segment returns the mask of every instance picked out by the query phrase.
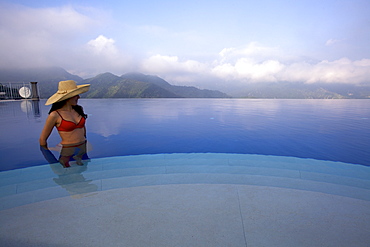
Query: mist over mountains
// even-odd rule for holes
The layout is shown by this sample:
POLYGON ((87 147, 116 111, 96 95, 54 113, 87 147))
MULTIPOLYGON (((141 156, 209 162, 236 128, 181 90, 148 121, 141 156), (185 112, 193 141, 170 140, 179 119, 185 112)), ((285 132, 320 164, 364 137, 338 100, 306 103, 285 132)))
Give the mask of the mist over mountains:
POLYGON ((79 84, 91 84, 90 91, 81 96, 85 98, 228 98, 232 97, 249 98, 275 98, 308 99, 330 99, 351 98, 366 99, 370 98, 370 86, 366 85, 357 85, 338 83, 317 83, 313 84, 282 82, 276 83, 249 83, 238 89, 229 88, 225 89, 226 93, 215 90, 204 89, 200 89, 190 86, 179 86, 173 85, 158 76, 148 75, 137 73, 129 73, 119 76, 107 72, 88 79, 84 79, 68 72, 62 68, 54 67, 49 68, 27 69, 0 69, 0 84, 6 85, 9 82, 25 82, 38 81, 40 98, 47 98, 56 92, 58 86, 58 82, 62 80, 74 80, 79 84))
POLYGON ((243 88, 236 91, 228 92, 234 97, 259 98, 271 98, 294 99, 370 99, 370 86, 364 85, 358 85, 338 83, 317 83, 309 84, 297 82, 296 83, 290 82, 280 82, 278 83, 256 83, 246 84, 243 88))

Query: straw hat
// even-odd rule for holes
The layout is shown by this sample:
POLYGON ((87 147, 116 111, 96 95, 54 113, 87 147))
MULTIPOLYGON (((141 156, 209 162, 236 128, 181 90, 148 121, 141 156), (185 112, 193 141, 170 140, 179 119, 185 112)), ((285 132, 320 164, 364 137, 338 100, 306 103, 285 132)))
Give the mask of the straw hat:
POLYGON ((90 86, 90 84, 79 85, 77 86, 75 81, 71 80, 66 80, 68 81, 60 81, 59 84, 57 93, 56 93, 49 98, 45 104, 46 105, 51 105, 51 104, 65 100, 80 94, 88 91, 90 86))

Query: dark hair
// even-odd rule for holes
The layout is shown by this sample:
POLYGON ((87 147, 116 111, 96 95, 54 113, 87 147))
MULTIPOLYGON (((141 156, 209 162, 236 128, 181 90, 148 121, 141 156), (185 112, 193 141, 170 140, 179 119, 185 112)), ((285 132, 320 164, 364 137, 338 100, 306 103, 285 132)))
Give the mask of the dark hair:
MULTIPOLYGON (((49 112, 49 114, 52 112, 57 110, 63 107, 66 103, 66 102, 68 99, 64 100, 59 102, 53 103, 51 108, 49 112)), ((87 118, 87 114, 84 113, 83 108, 82 106, 78 105, 73 105, 72 108, 80 115, 86 119, 87 118)))

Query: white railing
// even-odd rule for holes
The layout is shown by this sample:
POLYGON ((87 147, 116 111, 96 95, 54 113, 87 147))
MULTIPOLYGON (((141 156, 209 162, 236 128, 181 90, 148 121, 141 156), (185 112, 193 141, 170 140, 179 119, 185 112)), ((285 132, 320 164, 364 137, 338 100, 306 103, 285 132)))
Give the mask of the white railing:
POLYGON ((38 93, 37 83, 27 83, 23 82, 17 83, 13 82, 9 83, 0 83, 0 100, 19 99, 38 99, 39 97, 37 91, 38 93))

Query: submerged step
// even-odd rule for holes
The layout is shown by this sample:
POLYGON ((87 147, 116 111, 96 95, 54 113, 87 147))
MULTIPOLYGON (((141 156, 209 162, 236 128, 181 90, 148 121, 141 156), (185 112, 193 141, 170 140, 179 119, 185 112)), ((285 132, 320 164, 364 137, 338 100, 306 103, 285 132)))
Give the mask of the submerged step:
MULTIPOLYGON (((129 187, 174 184, 233 184, 254 185, 308 190, 357 198, 369 201, 370 179, 370 168, 351 164, 284 157, 256 155, 222 154, 167 154, 127 156, 93 159, 84 166, 75 165, 70 168, 64 168, 59 164, 44 165, 0 173, 1 178, 0 187, 0 200, 6 200, 10 197, 19 199, 22 194, 26 197, 38 198, 37 192, 53 190, 65 190, 54 194, 63 196, 74 195, 109 189, 129 187)), ((34 201, 34 199, 29 199, 25 201, 34 201)))

